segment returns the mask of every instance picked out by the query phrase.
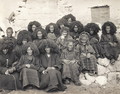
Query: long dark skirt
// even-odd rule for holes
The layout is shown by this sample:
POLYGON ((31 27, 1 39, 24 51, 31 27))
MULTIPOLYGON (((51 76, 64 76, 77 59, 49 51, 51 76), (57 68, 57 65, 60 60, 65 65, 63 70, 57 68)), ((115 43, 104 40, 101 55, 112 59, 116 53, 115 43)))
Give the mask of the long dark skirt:
POLYGON ((82 66, 82 70, 93 71, 96 73, 97 73, 97 60, 95 56, 93 55, 92 54, 90 58, 84 57, 86 56, 81 55, 80 58, 80 65, 82 66))
POLYGON ((62 77, 64 79, 68 78, 72 80, 74 82, 79 82, 79 74, 80 76, 79 65, 75 62, 73 63, 69 62, 68 64, 66 63, 63 64, 63 68, 62 77))
POLYGON ((14 73, 10 75, 0 75, 0 89, 9 90, 15 90, 22 89, 22 87, 21 83, 19 79, 19 74, 18 73, 14 73))
POLYGON ((104 56, 109 59, 112 60, 113 59, 117 60, 117 59, 119 55, 119 48, 118 50, 119 47, 118 46, 114 47, 113 47, 109 44, 105 43, 107 44, 101 44, 101 45, 104 50, 104 56))
POLYGON ((63 86, 61 74, 58 70, 54 69, 55 70, 52 69, 50 70, 49 70, 47 74, 41 74, 40 78, 41 76, 40 81, 40 89, 45 89, 47 92, 52 90, 53 89, 63 90, 64 84, 63 86))
POLYGON ((105 53, 103 48, 102 47, 99 43, 95 43, 97 44, 91 44, 96 53, 96 57, 98 58, 101 57, 99 58, 104 58, 105 56, 104 55, 105 53))
POLYGON ((35 86, 39 88, 39 78, 37 70, 25 68, 23 68, 20 73, 20 79, 22 82, 22 84, 23 88, 29 85, 31 85, 35 86))

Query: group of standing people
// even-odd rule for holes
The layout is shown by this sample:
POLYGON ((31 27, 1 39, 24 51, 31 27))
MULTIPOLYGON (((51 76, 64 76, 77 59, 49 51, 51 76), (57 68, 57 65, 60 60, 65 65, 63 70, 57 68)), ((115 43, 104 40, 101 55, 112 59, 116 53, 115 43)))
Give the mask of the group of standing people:
POLYGON ((100 38, 98 34, 100 30, 99 26, 95 23, 88 23, 88 24, 84 26, 81 22, 76 20, 76 18, 71 14, 69 14, 64 16, 55 23, 51 23, 47 25, 45 29, 43 29, 40 23, 36 21, 33 21, 28 24, 28 30, 23 30, 19 32, 16 40, 12 35, 14 30, 10 27, 7 28, 6 32, 7 36, 0 40, 0 89, 11 90, 23 89, 23 90, 35 88, 38 89, 42 89, 48 92, 55 91, 64 91, 67 87, 64 85, 69 84, 72 82, 76 85, 80 87, 81 83, 79 79, 79 75, 82 73, 87 73, 92 76, 97 75, 97 59, 100 58, 105 58, 109 59, 111 64, 114 64, 118 57, 119 53, 119 43, 115 35, 116 31, 117 31, 116 27, 113 23, 109 21, 105 22, 102 26, 102 34, 100 38))

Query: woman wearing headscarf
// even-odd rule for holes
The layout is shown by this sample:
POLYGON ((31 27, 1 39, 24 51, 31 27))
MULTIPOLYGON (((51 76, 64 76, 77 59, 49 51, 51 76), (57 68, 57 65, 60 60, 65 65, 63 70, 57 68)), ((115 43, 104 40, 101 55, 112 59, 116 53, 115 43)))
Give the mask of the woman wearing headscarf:
POLYGON ((63 85, 62 81, 62 78, 60 70, 61 70, 61 62, 58 52, 59 54, 59 49, 57 45, 52 41, 48 40, 46 40, 39 46, 39 50, 43 50, 42 54, 40 56, 40 89, 46 89, 44 90, 48 92, 57 91, 63 91, 67 88, 63 85))
POLYGON ((98 33, 100 29, 98 25, 94 23, 88 23, 85 27, 85 31, 89 33, 90 37, 89 39, 90 43, 94 49, 96 53, 96 57, 99 58, 99 57, 103 58, 104 56, 104 52, 99 42, 100 42, 100 37, 99 39, 98 33))
POLYGON ((17 38, 17 44, 13 51, 14 51, 15 54, 18 59, 18 61, 21 57, 23 53, 22 54, 23 50, 23 47, 27 42, 32 41, 30 32, 27 31, 27 30, 23 30, 19 32, 17 38))
POLYGON ((55 23, 51 23, 47 25, 46 28, 47 35, 48 39, 50 39, 56 42, 57 38, 60 36, 60 32, 58 27, 55 23))
POLYGON ((119 52, 118 49, 118 41, 115 34, 116 32, 116 27, 114 23, 107 21, 109 22, 105 22, 102 27, 102 34, 100 42, 103 48, 105 53, 104 52, 105 57, 109 59, 111 64, 114 64, 117 59, 119 54, 117 53, 119 52))
POLYGON ((30 42, 26 43, 26 44, 23 49, 24 49, 23 54, 21 57, 17 66, 17 70, 20 72, 20 76, 19 78, 22 83, 22 87, 23 89, 34 88, 39 88, 39 74, 38 76, 39 72, 38 74, 39 68, 39 60, 37 56, 39 55, 39 51, 37 47, 34 43, 30 42))
POLYGON ((81 84, 79 80, 80 70, 81 72, 80 67, 78 64, 79 60, 79 52, 75 50, 74 43, 74 41, 73 40, 69 40, 67 44, 67 48, 63 50, 62 55, 61 53, 62 65, 63 63, 62 77, 65 84, 70 84, 70 82, 73 82, 75 85, 80 86, 81 84))
POLYGON ((65 27, 60 30, 61 34, 61 36, 57 39, 56 43, 61 51, 65 49, 67 46, 67 42, 69 39, 73 39, 72 38, 69 34, 69 29, 65 27))
POLYGON ((21 84, 19 80, 19 75, 17 71, 17 69, 15 65, 15 64, 17 60, 16 56, 15 56, 14 52, 12 52, 14 46, 14 42, 12 42, 8 40, 2 40, 0 43, 0 89, 9 90, 15 90, 23 88, 21 86, 21 84))
POLYGON ((95 52, 92 46, 90 45, 89 40, 89 34, 87 32, 83 32, 82 34, 81 32, 79 39, 79 43, 78 48, 79 46, 80 60, 80 64, 82 67, 83 72, 88 73, 91 75, 93 75, 97 74, 97 60, 95 56, 95 52))

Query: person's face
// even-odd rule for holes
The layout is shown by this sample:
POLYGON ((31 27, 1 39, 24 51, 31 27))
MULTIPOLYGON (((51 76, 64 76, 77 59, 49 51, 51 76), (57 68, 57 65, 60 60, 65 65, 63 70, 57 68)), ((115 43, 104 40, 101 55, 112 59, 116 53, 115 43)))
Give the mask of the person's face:
POLYGON ((64 30, 62 33, 62 36, 66 37, 68 33, 66 33, 68 32, 64 30))
POLYGON ((71 24, 72 23, 72 19, 70 17, 68 20, 68 24, 71 24))
POLYGON ((84 34, 81 40, 82 44, 82 45, 86 45, 87 41, 88 41, 88 37, 85 35, 84 34))
POLYGON ((78 30, 78 28, 75 24, 74 31, 77 32, 78 30))
POLYGON ((3 49, 3 53, 6 54, 7 54, 8 50, 9 49, 3 49))
POLYGON ((28 46, 27 53, 27 54, 31 56, 33 54, 33 50, 29 47, 28 46))
POLYGON ((38 31, 37 34, 38 39, 42 39, 42 32, 40 31, 38 31))
POLYGON ((73 42, 69 42, 68 45, 68 50, 71 51, 72 50, 74 46, 73 42))
POLYGON ((91 28, 90 31, 91 36, 94 32, 91 28))
POLYGON ((8 29, 6 33, 7 33, 7 37, 12 37, 13 31, 10 29, 8 29))
POLYGON ((82 45, 86 45, 86 42, 84 41, 83 40, 82 45))
POLYGON ((106 26, 106 31, 109 35, 110 31, 110 26, 106 26))
POLYGON ((49 30, 50 28, 50 32, 54 32, 54 26, 52 25, 51 24, 49 30))
POLYGON ((45 50, 47 54, 50 54, 50 48, 48 47, 46 47, 45 50))
POLYGON ((32 25, 32 31, 34 32, 36 28, 36 25, 32 25))
POLYGON ((24 39, 22 42, 23 46, 24 45, 27 43, 27 39, 24 39))
POLYGON ((63 28, 64 26, 64 24, 62 24, 61 23, 60 28, 63 28))

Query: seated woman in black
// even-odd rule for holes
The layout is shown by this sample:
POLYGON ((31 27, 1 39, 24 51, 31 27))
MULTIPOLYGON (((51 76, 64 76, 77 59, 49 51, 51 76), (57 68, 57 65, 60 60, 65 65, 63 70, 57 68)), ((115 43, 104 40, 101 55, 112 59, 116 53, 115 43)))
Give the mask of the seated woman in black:
POLYGON ((62 80, 62 78, 60 70, 61 70, 61 61, 58 53, 57 55, 54 51, 56 48, 53 47, 54 44, 52 44, 45 42, 47 43, 41 44, 44 46, 40 46, 42 47, 39 49, 44 48, 44 53, 40 55, 40 73, 41 71, 40 76, 41 74, 40 79, 41 79, 40 82, 40 88, 42 89, 46 89, 47 92, 59 90, 59 91, 63 91, 67 88, 63 85, 62 80))
POLYGON ((0 48, 1 46, 0 51, 0 89, 10 90, 14 90, 21 89, 21 84, 19 80, 19 75, 16 70, 16 66, 14 65, 17 60, 15 54, 11 51, 13 50, 13 46, 14 44, 10 41, 6 40, 8 41, 2 40, 0 44, 0 48))

